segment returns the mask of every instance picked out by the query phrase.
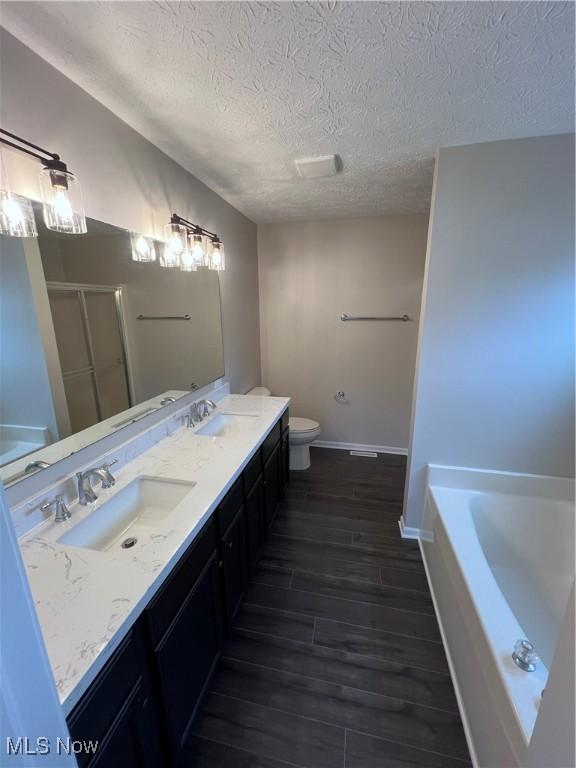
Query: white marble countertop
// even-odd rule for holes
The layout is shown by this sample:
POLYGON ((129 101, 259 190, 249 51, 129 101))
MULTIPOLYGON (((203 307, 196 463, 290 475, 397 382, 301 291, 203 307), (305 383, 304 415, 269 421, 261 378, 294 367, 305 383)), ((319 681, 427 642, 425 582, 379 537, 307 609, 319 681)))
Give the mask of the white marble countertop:
POLYGON ((71 505, 72 518, 66 523, 55 523, 52 518, 33 529, 19 541, 56 684, 65 713, 69 713, 106 663, 129 629, 169 574, 289 403, 289 398, 230 395, 218 403, 217 413, 254 413, 241 431, 226 437, 201 436, 183 427, 159 442, 120 469, 116 475, 116 485, 107 491, 97 487, 98 501, 89 506, 71 505), (196 482, 195 486, 162 523, 147 537, 142 537, 133 549, 101 551, 62 545, 57 540, 80 521, 92 514, 113 495, 141 474, 196 482))

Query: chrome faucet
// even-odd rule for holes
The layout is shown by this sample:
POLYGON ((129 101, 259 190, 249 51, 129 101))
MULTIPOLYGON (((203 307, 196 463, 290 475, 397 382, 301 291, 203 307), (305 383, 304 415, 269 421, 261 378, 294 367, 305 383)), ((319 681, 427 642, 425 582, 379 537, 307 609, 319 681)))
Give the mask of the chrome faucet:
POLYGON ((194 406, 190 406, 190 411, 186 414, 184 419, 186 428, 189 429, 193 429, 195 424, 195 413, 194 406))
POLYGON ((76 473, 79 499, 79 503, 84 506, 97 500, 97 496, 92 486, 92 479, 100 479, 102 487, 106 489, 112 487, 115 483, 115 477, 109 472, 109 467, 117 463, 116 459, 97 468, 90 468, 82 472, 76 473))
POLYGON ((208 399, 202 399, 202 400, 195 402, 190 406, 190 410, 185 419, 186 427, 189 429, 193 429, 195 424, 199 423, 211 413, 209 412, 217 407, 213 401, 208 399))
POLYGON ((30 463, 26 465, 24 472, 29 473, 34 472, 40 469, 44 469, 50 467, 50 463, 41 460, 37 460, 30 463))
POLYGON ((71 516, 69 509, 65 503, 62 495, 57 495, 54 499, 41 505, 40 508, 43 511, 50 510, 54 505, 55 511, 54 522, 63 522, 69 520, 71 516))
POLYGON ((212 410, 216 409, 216 404, 212 400, 208 399, 202 399, 196 403, 197 409, 199 416, 200 422, 204 418, 208 416, 212 410))
POLYGON ((163 398, 160 402, 160 406, 164 406, 168 404, 176 402, 176 398, 172 397, 173 396, 169 396, 165 398, 163 398))

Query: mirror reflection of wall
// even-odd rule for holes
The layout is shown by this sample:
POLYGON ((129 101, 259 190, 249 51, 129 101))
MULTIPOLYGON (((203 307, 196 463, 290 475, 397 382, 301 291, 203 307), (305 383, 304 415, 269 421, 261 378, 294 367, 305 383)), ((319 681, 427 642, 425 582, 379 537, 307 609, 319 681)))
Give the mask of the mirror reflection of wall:
POLYGON ((0 466, 94 425, 169 390, 188 391, 204 386, 224 375, 219 285, 218 274, 205 268, 193 273, 163 268, 157 263, 133 262, 130 235, 127 231, 89 219, 87 235, 71 236, 47 230, 37 214, 38 238, 0 237, 1 301, 2 325, 0 343, 2 391, 0 395, 0 466))
POLYGON ((0 465, 4 465, 55 441, 59 438, 59 433, 42 338, 36 312, 23 239, 0 237, 0 351, 1 373, 0 402, 0 465))

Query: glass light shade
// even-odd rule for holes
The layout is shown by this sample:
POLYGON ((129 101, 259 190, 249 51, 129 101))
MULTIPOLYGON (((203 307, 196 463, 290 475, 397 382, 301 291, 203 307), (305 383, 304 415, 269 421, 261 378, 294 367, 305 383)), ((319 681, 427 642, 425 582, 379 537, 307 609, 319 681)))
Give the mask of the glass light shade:
POLYGON ((196 268, 208 266, 208 262, 206 244, 206 239, 200 233, 193 233, 190 238, 190 244, 192 257, 196 268))
POLYGON ((18 237, 37 237, 37 231, 32 204, 30 200, 19 195, 0 189, 0 234, 18 237))
POLYGON ((212 241, 212 248, 209 259, 209 269, 220 272, 225 271, 225 254, 223 245, 221 241, 217 240, 218 241, 212 241))
POLYGON ((187 248, 187 231, 185 227, 176 223, 171 223, 164 226, 165 242, 172 255, 180 257, 187 248))
POLYGON ((152 262, 156 261, 156 251, 155 244, 153 239, 137 233, 131 233, 132 260, 136 262, 152 262))
POLYGON ((40 173, 40 188, 43 205, 44 220, 48 229, 69 234, 82 234, 87 232, 87 227, 80 183, 74 175, 68 172, 44 167, 40 173))

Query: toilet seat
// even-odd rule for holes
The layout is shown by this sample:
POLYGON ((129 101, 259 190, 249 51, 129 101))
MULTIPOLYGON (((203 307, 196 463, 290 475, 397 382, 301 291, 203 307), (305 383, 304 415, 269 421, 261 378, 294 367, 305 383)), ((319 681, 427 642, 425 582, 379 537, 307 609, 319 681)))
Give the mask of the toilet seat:
POLYGON ((291 433, 300 434, 310 433, 319 429, 320 427, 319 423, 311 419, 299 417, 289 417, 289 429, 291 433))

